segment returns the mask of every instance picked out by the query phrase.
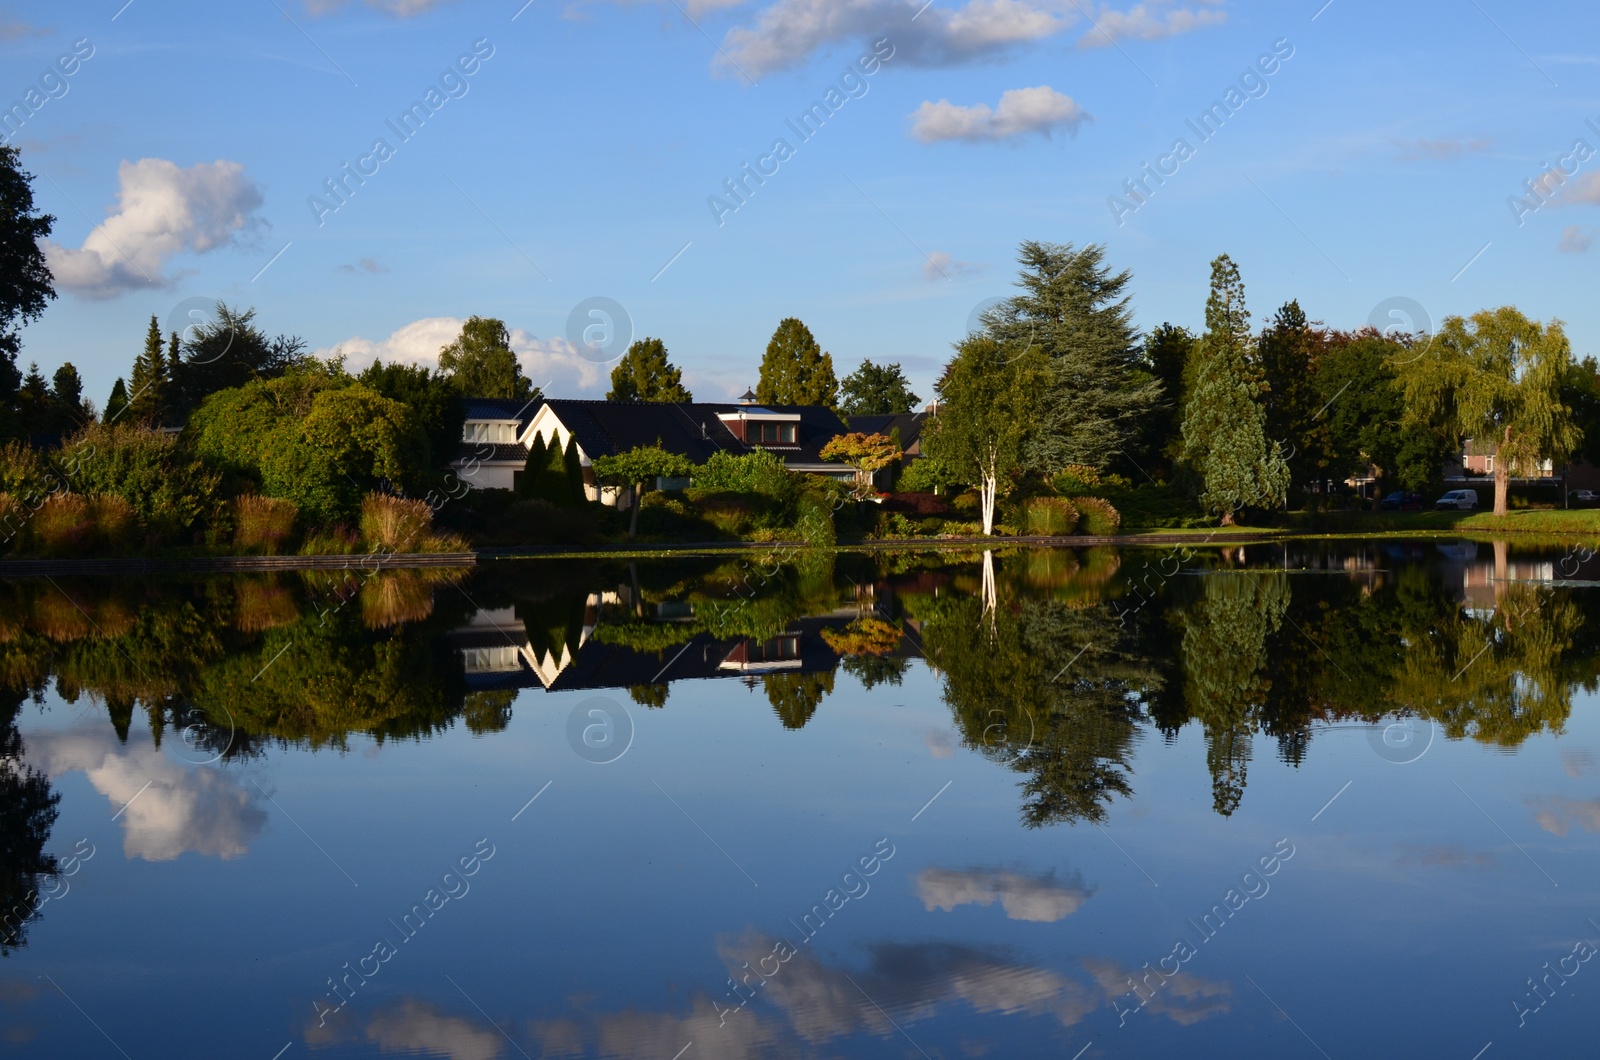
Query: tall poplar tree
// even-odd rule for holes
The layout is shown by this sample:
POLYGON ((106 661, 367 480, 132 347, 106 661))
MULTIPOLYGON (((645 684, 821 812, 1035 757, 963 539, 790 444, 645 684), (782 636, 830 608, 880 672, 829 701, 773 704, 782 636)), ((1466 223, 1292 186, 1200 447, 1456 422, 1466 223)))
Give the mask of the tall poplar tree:
POLYGON ((669 362, 667 349, 661 339, 648 337, 633 342, 611 373, 611 387, 606 400, 620 402, 693 402, 692 393, 682 385, 682 371, 669 362))
POLYGON ((786 318, 778 325, 762 359, 756 393, 757 399, 763 403, 785 405, 818 405, 834 408, 838 403, 838 384, 830 354, 822 350, 810 330, 798 318, 786 318))
POLYGON ((1184 462, 1201 481, 1200 500, 1209 509, 1220 510, 1222 526, 1234 525, 1236 510, 1247 506, 1276 507, 1288 496, 1289 472, 1279 445, 1267 442, 1263 398, 1265 385, 1253 360, 1254 344, 1244 297, 1244 286, 1236 266, 1225 253, 1213 261, 1210 293, 1206 308, 1207 333, 1195 349, 1194 381, 1187 397, 1183 426, 1184 462))
POLYGON ((1136 375, 1143 349, 1129 309, 1129 272, 1112 273, 1104 261, 1105 247, 1093 243, 1083 248, 1027 240, 1019 249, 1020 274, 1017 283, 1023 292, 991 308, 982 318, 984 334, 1012 349, 1039 348, 1047 359, 1049 373, 1040 395, 1038 423, 1031 432, 1025 457, 1029 466, 1048 474, 1071 464, 1084 464, 1104 469, 1129 450, 1148 417, 1161 401, 1162 388, 1156 380, 1136 375))

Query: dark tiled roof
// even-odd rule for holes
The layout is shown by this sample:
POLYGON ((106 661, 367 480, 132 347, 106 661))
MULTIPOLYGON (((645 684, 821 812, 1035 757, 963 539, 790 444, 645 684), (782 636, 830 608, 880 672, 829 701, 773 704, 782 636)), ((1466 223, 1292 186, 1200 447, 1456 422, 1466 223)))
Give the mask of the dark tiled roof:
POLYGON ((473 459, 483 463, 495 463, 514 462, 520 465, 525 464, 529 454, 526 445, 512 443, 462 442, 456 456, 457 463, 473 459))
MULTIPOLYGON (((668 451, 678 453, 699 464, 721 449, 743 454, 756 447, 743 444, 721 422, 718 414, 753 410, 747 405, 716 403, 629 403, 552 398, 546 402, 563 425, 577 436, 579 444, 590 458, 615 454, 659 442, 668 451)), ((764 411, 799 415, 796 445, 770 447, 788 463, 821 464, 820 449, 834 437, 847 431, 844 422, 826 407, 768 405, 764 411)))
POLYGON ((519 434, 528 427, 542 402, 538 399, 527 401, 507 399, 475 398, 470 397, 462 399, 467 420, 517 420, 519 434))
POLYGON ((926 411, 891 415, 861 415, 848 417, 849 428, 853 432, 870 434, 874 433, 890 436, 898 427, 900 447, 904 450, 910 450, 917 442, 928 418, 926 411))

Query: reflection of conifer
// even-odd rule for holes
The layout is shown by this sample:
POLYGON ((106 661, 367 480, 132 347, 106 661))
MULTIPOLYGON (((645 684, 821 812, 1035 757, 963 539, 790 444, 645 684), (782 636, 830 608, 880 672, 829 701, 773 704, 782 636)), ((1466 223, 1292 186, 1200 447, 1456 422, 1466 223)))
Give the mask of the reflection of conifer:
POLYGON ((658 709, 664 707, 668 699, 669 693, 669 686, 664 683, 633 686, 628 689, 629 695, 633 702, 641 706, 652 709, 658 709))
POLYGON ((824 698, 833 692, 834 676, 832 672, 807 674, 771 674, 762 677, 763 686, 770 703, 785 728, 797 730, 803 727, 811 718, 824 698))

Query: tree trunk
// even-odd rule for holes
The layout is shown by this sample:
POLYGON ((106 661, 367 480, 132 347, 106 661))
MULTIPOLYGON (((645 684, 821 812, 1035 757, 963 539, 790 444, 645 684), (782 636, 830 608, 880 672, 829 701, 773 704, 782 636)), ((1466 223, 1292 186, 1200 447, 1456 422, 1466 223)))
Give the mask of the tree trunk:
POLYGON ((985 474, 982 478, 980 492, 981 512, 983 532, 986 536, 991 536, 993 532, 994 513, 997 488, 997 481, 995 476, 991 474, 985 474))
POLYGON ((1226 527, 1235 525, 1234 509, 1230 508, 1225 508, 1222 513, 1220 526, 1226 527))
POLYGON ((1508 513, 1509 468, 1505 466, 1503 461, 1497 460, 1494 475, 1494 487, 1495 493, 1493 514, 1498 517, 1505 517, 1508 513))
POLYGON ((643 483, 641 482, 634 487, 631 502, 631 511, 628 535, 628 540, 632 541, 636 533, 639 510, 642 501, 643 491, 643 483))

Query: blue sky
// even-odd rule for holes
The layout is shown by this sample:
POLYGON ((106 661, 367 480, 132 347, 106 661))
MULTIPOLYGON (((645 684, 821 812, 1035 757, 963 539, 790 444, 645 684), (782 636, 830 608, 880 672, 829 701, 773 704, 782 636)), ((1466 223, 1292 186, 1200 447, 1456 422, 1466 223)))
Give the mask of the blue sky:
POLYGON ((532 379, 559 396, 600 396, 607 370, 569 345, 569 316, 586 298, 609 298, 626 309, 633 336, 661 336, 698 397, 719 400, 754 383, 762 349, 781 317, 803 318, 845 375, 865 359, 902 362, 922 398, 977 305, 1010 292, 1020 240, 1105 244, 1111 264, 1131 270, 1137 323, 1201 325, 1210 258, 1227 251, 1240 265, 1258 324, 1290 297, 1330 326, 1359 327, 1386 299, 1409 298, 1432 321, 1510 302, 1538 319, 1563 318, 1577 354, 1600 353, 1600 304, 1592 295, 1600 245, 1600 53, 1585 4, 1432 3, 1016 0, 824 0, 344 0, 251 0, 239 3, 98 0, 93 3, 0 3, 1 101, 33 99, 37 108, 12 130, 42 207, 54 215, 59 299, 24 333, 23 361, 77 364, 97 402, 130 367, 151 313, 165 320, 192 298, 256 307, 260 323, 361 364, 376 355, 426 361, 469 314, 503 317, 532 379), (1518 217, 1509 200, 1566 155, 1569 173, 1538 185, 1544 203, 1518 217), (439 104, 407 140, 389 125, 433 87, 439 104), (1236 105, 1205 142, 1190 125, 1233 85, 1236 105), (833 85, 835 108, 806 141, 790 126, 833 85), (737 209, 723 187, 747 163, 770 172, 737 209), (346 163, 371 173, 340 206, 323 187, 346 163), (1124 189, 1147 162, 1171 173, 1140 205, 1124 189), (853 66, 879 40, 887 62, 853 66), (87 60, 54 65, 78 43, 87 60))

